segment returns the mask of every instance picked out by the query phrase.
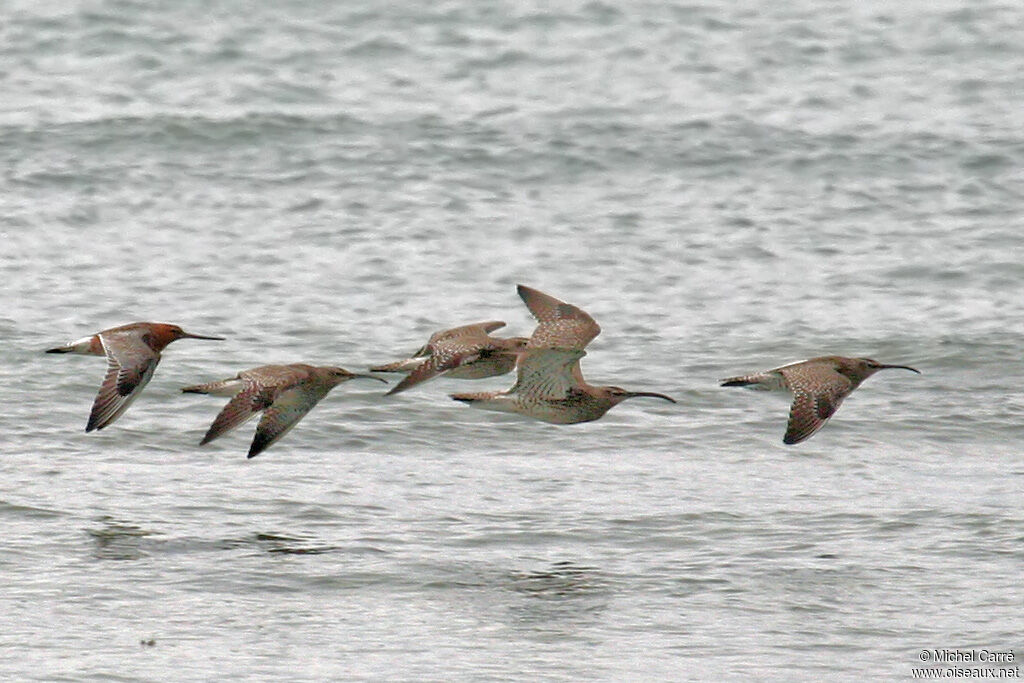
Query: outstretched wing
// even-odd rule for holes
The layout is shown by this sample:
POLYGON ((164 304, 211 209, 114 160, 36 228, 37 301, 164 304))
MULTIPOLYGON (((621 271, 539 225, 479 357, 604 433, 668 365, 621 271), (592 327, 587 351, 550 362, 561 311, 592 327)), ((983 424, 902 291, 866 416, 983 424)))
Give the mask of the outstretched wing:
POLYGON ((108 361, 107 372, 94 402, 86 429, 87 432, 104 428, 118 418, 138 396, 151 378, 161 356, 135 336, 119 336, 115 338, 109 338, 103 333, 100 337, 108 361))
POLYGON ((591 316, 578 307, 561 301, 539 291, 519 284, 517 290, 520 296, 538 322, 528 344, 528 348, 558 348, 582 350, 588 343, 600 333, 600 328, 591 316))
POLYGON ((200 444, 204 445, 243 424, 255 414, 271 405, 271 401, 261 389, 261 387, 251 382, 247 382, 244 389, 240 391, 227 403, 214 420, 200 444))
POLYGON ((563 400, 571 390, 579 387, 579 359, 586 355, 585 351, 574 349, 539 348, 526 350, 520 355, 517 367, 517 382, 507 393, 521 395, 524 400, 563 400))
POLYGON ((403 391, 446 372, 472 362, 480 358, 480 350, 479 345, 465 345, 452 346, 441 343, 434 346, 434 352, 422 363, 414 369, 394 387, 385 394, 392 395, 403 391))
POLYGON ((788 376, 787 380, 794 397, 785 434, 783 440, 785 444, 794 444, 802 442, 815 434, 836 411, 853 387, 848 379, 830 368, 822 368, 812 372, 805 371, 796 376, 788 376))
POLYGON ((385 395, 391 395, 404 391, 420 383, 480 359, 482 354, 498 349, 495 339, 490 337, 488 333, 506 325, 501 321, 491 321, 467 325, 437 333, 433 336, 425 348, 427 355, 426 359, 410 371, 408 375, 385 395))
POLYGON ((269 408, 265 412, 259 423, 247 457, 253 458, 281 438, 289 431, 330 391, 330 387, 315 387, 307 385, 292 388, 280 393, 269 408))
POLYGON ((427 343, 408 359, 371 367, 372 372, 392 372, 419 373, 422 379, 407 378, 387 394, 400 392, 416 384, 471 360, 465 360, 452 365, 450 357, 431 363, 431 358, 438 353, 446 353, 445 346, 449 355, 460 346, 469 347, 477 344, 481 349, 494 341, 488 333, 505 326, 504 321, 487 321, 439 331, 432 334, 427 343), (442 368, 438 367, 446 362, 450 367, 442 368))
POLYGON ((489 333, 505 326, 507 324, 502 321, 488 321, 484 322, 474 323, 436 332, 429 338, 428 345, 442 341, 454 339, 464 339, 483 340, 487 338, 489 333))

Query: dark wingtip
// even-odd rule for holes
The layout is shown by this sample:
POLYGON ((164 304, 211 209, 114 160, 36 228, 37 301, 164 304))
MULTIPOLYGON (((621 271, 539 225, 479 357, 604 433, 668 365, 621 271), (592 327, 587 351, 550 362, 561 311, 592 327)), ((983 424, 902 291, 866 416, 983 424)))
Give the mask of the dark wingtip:
POLYGON ((251 444, 247 455, 247 459, 252 459, 268 448, 273 443, 270 443, 257 431, 251 444))
POLYGON ((471 397, 457 394, 449 395, 454 400, 466 403, 472 403, 475 399, 471 397))
POLYGON ((738 379, 725 379, 720 381, 720 387, 746 386, 753 383, 744 380, 738 379))
POLYGON ((68 353, 71 351, 62 347, 58 347, 45 350, 45 353, 68 353))

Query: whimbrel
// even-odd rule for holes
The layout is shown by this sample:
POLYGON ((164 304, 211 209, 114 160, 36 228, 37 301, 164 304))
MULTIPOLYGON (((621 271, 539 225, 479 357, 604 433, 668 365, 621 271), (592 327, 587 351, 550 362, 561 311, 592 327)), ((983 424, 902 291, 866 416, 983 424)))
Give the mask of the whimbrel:
POLYGON ((385 395, 392 395, 440 375, 457 379, 478 379, 505 374, 515 367, 517 352, 525 347, 527 339, 522 337, 498 338, 490 336, 490 332, 505 326, 503 321, 489 321, 462 326, 433 333, 425 345, 408 359, 369 368, 374 372, 404 372, 408 375, 385 395))
POLYGON ((173 341, 184 338, 212 340, 221 340, 225 338, 198 335, 185 332, 178 325, 159 323, 139 322, 105 330, 95 334, 46 351, 48 353, 69 353, 106 356, 108 361, 108 369, 92 408, 85 432, 102 429, 118 418, 131 404, 150 380, 161 357, 161 351, 173 341))
POLYGON ((258 412, 265 411, 258 425, 247 458, 254 457, 281 438, 338 384, 356 378, 372 379, 386 383, 383 379, 369 375, 354 374, 340 367, 317 367, 305 364, 266 365, 239 372, 234 378, 182 388, 182 392, 232 397, 214 420, 200 444, 204 445, 242 424, 258 412))
POLYGON ((905 369, 920 374, 918 370, 909 366, 883 364, 871 359, 834 356, 823 356, 793 363, 759 373, 723 379, 721 386, 738 386, 777 391, 788 391, 794 394, 786 432, 783 439, 784 444, 795 444, 803 441, 815 434, 836 411, 844 399, 866 379, 881 369, 905 369))
POLYGON ((676 403, 671 397, 660 393, 628 391, 615 386, 593 386, 584 381, 578 361, 587 354, 583 349, 600 331, 600 326, 582 309, 520 284, 516 290, 539 323, 524 350, 519 354, 516 382, 508 391, 452 394, 452 398, 482 409, 514 413, 555 424, 570 424, 597 420, 613 407, 626 399, 638 397, 655 397, 676 403))

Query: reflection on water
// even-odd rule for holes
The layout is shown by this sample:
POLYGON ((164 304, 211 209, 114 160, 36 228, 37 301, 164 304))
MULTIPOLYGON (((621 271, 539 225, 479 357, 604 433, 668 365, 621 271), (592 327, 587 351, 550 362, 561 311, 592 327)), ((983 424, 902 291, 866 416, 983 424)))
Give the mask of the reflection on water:
POLYGON ((569 561, 559 561, 552 564, 550 569, 526 571, 528 572, 515 571, 510 573, 510 586, 513 591, 538 598, 560 598, 591 595, 606 590, 608 584, 593 567, 582 566, 569 561))
POLYGON ((137 560, 149 554, 143 548, 147 538, 157 532, 145 529, 135 524, 121 521, 109 516, 103 516, 97 520, 102 526, 86 529, 87 534, 94 540, 94 558, 104 560, 137 560))

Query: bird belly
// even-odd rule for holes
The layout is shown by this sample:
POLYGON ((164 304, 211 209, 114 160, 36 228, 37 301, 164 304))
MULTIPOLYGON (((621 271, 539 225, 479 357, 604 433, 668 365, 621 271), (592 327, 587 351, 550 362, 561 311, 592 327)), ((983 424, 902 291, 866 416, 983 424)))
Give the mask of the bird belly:
POLYGON ((518 412, 532 418, 552 424, 573 424, 597 420, 606 413, 608 408, 591 400, 589 396, 581 395, 571 392, 566 399, 552 399, 526 402, 520 401, 518 412))
POLYGON ((477 360, 455 368, 444 373, 445 377, 456 379, 480 379, 504 374, 511 371, 515 365, 515 358, 492 358, 477 360))

